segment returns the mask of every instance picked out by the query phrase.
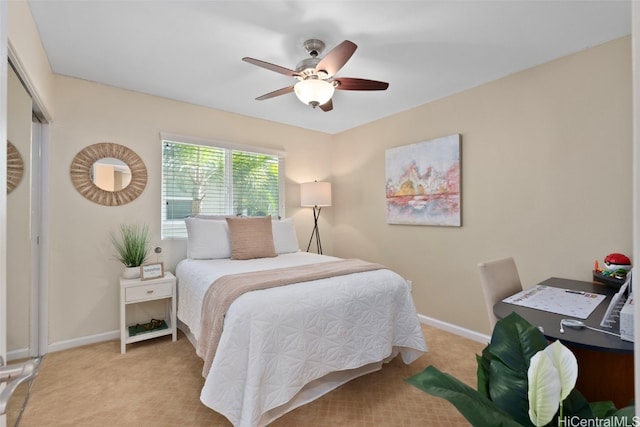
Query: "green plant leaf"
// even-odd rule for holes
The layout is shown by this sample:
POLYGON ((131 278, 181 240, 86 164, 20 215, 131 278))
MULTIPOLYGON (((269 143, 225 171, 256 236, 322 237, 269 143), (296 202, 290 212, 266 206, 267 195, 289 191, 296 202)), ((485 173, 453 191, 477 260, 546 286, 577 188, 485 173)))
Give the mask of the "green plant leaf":
POLYGON ((549 424, 560 407, 562 389, 561 376, 549 352, 542 350, 532 357, 528 371, 528 387, 529 415, 530 419, 535 426, 543 426, 549 424))
POLYGON ((615 406, 612 401, 600 401, 598 402, 594 402, 590 403, 590 407, 592 411, 594 417, 599 418, 605 418, 611 416, 616 413, 617 410, 615 406))
POLYGON ((574 388, 567 398, 563 402, 563 416, 571 417, 572 416, 576 416, 580 418, 587 419, 593 418, 594 414, 589 403, 586 399, 578 390, 574 388))
MULTIPOLYGON (((610 420, 607 424, 606 421, 602 421, 600 425, 621 426, 634 426, 638 425, 634 423, 635 410, 635 406, 631 405, 620 409, 616 411, 612 414, 606 417, 605 420, 610 420)), ((597 402, 605 405, 612 402, 597 402)))
POLYGON ((489 346, 486 346, 482 352, 482 356, 476 354, 477 368, 477 389, 480 394, 485 398, 489 399, 489 372, 490 366, 491 354, 489 350, 489 346))
POLYGON ((514 312, 503 319, 499 320, 494 328, 490 345, 490 350, 493 356, 516 372, 526 372, 528 369, 529 361, 537 352, 546 348, 548 343, 541 331, 514 312))
POLYGON ((490 399, 503 411, 508 413, 518 422, 526 426, 532 426, 529 416, 528 387, 527 372, 530 360, 537 352, 546 348, 547 342, 544 336, 539 329, 533 326, 516 313, 512 314, 498 321, 494 329, 489 347, 492 358, 490 362, 488 386, 490 399))
POLYGON ((532 426, 528 413, 529 408, 528 395, 528 381, 526 371, 522 372, 516 371, 503 364, 500 360, 496 359, 491 361, 490 374, 490 398, 493 403, 503 411, 511 415, 516 421, 525 426, 532 426))
POLYGON ((492 402, 470 387, 448 374, 442 372, 433 366, 429 366, 423 371, 405 380, 418 388, 428 393, 445 399, 452 403, 465 418, 474 426, 511 427, 520 427, 520 424, 515 421, 507 414, 495 407, 492 402))
POLYGON ((150 249, 150 239, 149 230, 147 225, 128 225, 124 224, 120 226, 120 234, 118 238, 113 234, 111 234, 111 239, 116 251, 117 259, 127 267, 136 267, 142 265, 146 259, 148 253, 150 249))

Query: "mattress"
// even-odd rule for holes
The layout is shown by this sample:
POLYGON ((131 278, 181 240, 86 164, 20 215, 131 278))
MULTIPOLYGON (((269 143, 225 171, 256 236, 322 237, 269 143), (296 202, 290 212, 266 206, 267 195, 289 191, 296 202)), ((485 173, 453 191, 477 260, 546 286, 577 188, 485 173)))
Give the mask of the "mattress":
MULTIPOLYGON (((199 398, 207 406, 228 418, 237 427, 262 426, 300 405, 310 402, 355 377, 380 369, 382 363, 400 353, 404 363, 411 363, 427 350, 408 284, 400 275, 387 268, 249 292, 239 297, 230 307, 225 317, 224 326, 217 352, 199 398)), ((295 252, 274 257, 245 260, 216 259, 212 260, 182 260, 175 269, 178 282, 178 317, 195 340, 199 339, 202 301, 209 286, 223 275, 332 261, 339 258, 302 252, 295 252)))

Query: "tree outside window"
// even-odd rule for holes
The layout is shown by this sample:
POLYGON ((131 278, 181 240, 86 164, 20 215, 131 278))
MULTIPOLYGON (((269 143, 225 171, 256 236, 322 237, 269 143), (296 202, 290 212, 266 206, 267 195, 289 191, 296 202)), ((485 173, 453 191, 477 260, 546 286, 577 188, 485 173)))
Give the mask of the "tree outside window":
POLYGON ((266 215, 279 216, 281 197, 280 191, 281 169, 281 161, 280 156, 242 150, 233 150, 228 148, 163 141, 163 169, 162 211, 163 237, 186 237, 186 230, 183 219, 188 216, 201 214, 216 215, 242 215, 251 216, 266 215))

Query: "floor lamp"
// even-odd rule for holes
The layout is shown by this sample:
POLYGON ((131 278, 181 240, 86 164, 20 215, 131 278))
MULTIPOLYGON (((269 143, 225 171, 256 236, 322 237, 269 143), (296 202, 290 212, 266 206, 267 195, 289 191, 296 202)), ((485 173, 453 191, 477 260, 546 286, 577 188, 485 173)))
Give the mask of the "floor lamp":
POLYGON ((313 207, 314 225, 307 249, 308 253, 314 236, 316 240, 317 253, 322 255, 322 247, 318 225, 318 221, 322 207, 331 206, 331 183, 314 181, 314 182, 301 183, 301 207, 313 207))

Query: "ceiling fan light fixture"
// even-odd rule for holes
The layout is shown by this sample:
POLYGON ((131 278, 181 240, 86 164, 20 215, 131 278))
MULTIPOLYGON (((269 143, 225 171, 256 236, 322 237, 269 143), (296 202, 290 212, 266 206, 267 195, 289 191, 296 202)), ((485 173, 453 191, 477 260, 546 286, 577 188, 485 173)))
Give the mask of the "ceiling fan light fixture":
POLYGON ((298 63, 295 70, 248 57, 241 58, 246 62, 297 79, 297 83, 268 93, 255 99, 261 101, 294 92, 301 102, 314 108, 319 107, 323 112, 333 111, 333 103, 332 98, 335 90, 348 91, 377 91, 386 90, 390 84, 384 82, 359 78, 334 78, 338 71, 343 67, 353 54, 357 47, 353 42, 346 40, 335 47, 322 58, 319 57, 325 46, 321 40, 315 39, 310 39, 304 42, 305 49, 311 56, 298 63))
POLYGON ((335 88, 333 84, 324 80, 318 79, 308 78, 297 82, 294 86, 294 91, 299 100, 303 103, 315 107, 325 104, 331 99, 335 91, 335 88))

